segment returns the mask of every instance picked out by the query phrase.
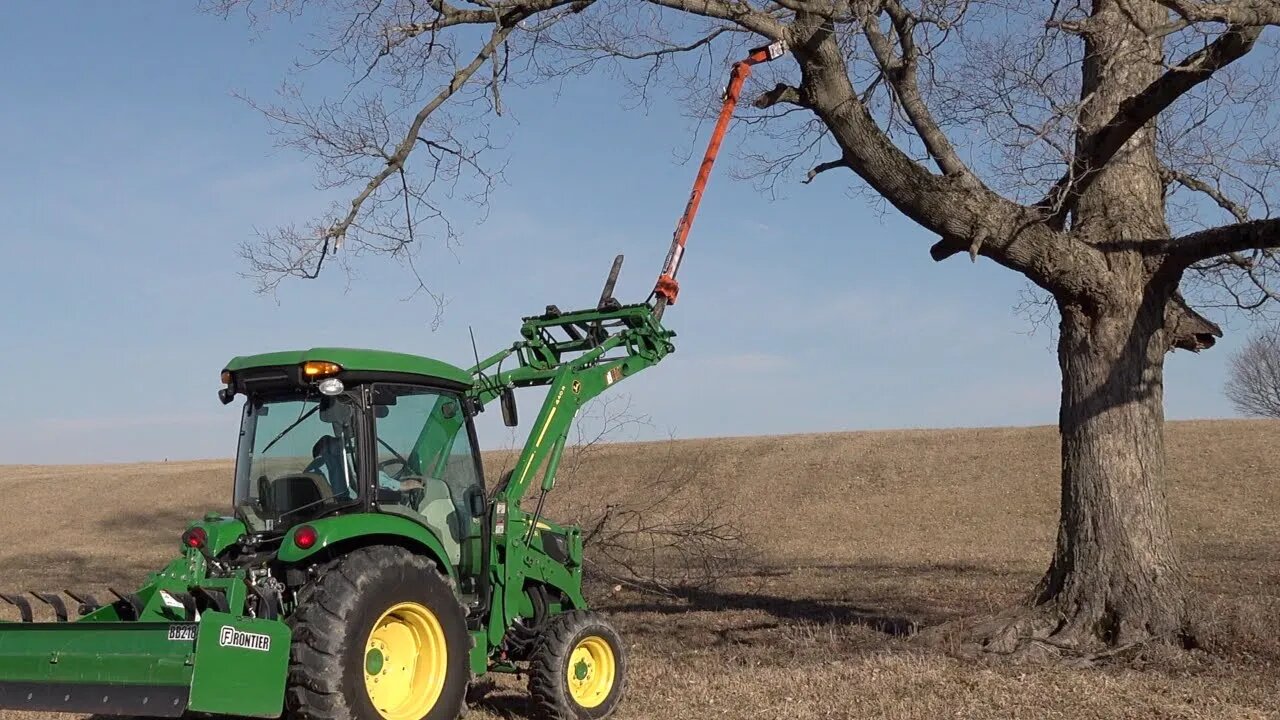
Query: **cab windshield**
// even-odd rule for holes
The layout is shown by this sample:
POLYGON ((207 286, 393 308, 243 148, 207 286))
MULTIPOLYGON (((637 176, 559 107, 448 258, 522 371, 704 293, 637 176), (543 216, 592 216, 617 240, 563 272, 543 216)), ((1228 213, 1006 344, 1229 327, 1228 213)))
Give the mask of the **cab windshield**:
POLYGON ((235 501, 237 512, 254 531, 281 529, 359 499, 357 427, 358 407, 354 399, 344 394, 331 397, 314 393, 252 400, 246 403, 243 415, 236 476, 235 501))

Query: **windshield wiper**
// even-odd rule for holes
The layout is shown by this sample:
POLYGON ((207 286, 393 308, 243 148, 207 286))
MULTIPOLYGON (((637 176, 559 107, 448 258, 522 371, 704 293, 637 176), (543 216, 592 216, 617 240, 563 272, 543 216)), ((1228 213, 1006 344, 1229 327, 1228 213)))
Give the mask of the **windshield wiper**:
POLYGON ((266 453, 277 442, 286 434, 303 422, 320 409, 320 405, 318 404, 310 410, 300 415, 298 419, 285 428, 268 443, 258 454, 266 453))

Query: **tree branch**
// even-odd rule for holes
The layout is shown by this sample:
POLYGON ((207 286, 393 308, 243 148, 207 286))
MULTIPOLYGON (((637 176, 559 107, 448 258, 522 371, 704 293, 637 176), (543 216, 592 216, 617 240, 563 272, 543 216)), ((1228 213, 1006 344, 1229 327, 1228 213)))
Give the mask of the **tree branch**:
POLYGON ((387 160, 386 166, 369 180, 363 190, 352 200, 350 208, 346 215, 327 228, 323 237, 326 242, 332 239, 334 250, 339 249, 346 234, 358 217, 362 207, 369 197, 390 178, 401 171, 405 162, 414 149, 423 126, 431 115, 445 102, 463 87, 467 82, 516 28, 523 15, 507 15, 503 23, 495 27, 488 41, 467 65, 457 70, 447 85, 417 112, 403 139, 398 144, 395 151, 387 160))
POLYGON ((1228 212, 1239 222, 1248 222, 1250 218, 1246 209, 1241 205, 1232 200, 1219 190, 1206 182, 1188 173, 1170 168, 1162 168, 1161 173, 1166 182, 1175 182, 1190 190, 1204 194, 1214 201, 1219 207, 1228 212))
POLYGON ((1202 3, 1189 0, 1156 0, 1161 4, 1174 12, 1187 22, 1216 22, 1240 26, 1257 27, 1280 24, 1280 5, 1271 0, 1237 0, 1232 2, 1202 3))
MULTIPOLYGON (((442 0, 432 0, 428 5, 439 14, 435 20, 428 22, 405 23, 387 29, 401 34, 400 42, 427 33, 454 26, 472 24, 491 24, 502 25, 513 24, 541 12, 560 6, 571 4, 572 0, 517 0, 510 2, 485 2, 485 9, 461 9, 450 5, 442 0)), ((575 3, 574 11, 580 11, 591 4, 596 0, 582 0, 575 3)))
POLYGON ((943 239, 930 250, 936 260, 969 250, 1026 275, 1033 283, 1056 294, 1095 303, 1109 294, 1109 272, 1102 252, 1073 237, 1048 227, 1045 213, 1013 203, 979 185, 954 176, 935 175, 911 158, 879 127, 855 91, 847 73, 842 51, 835 39, 829 35, 818 42, 802 41, 792 46, 803 72, 802 101, 822 119, 852 170, 905 215, 943 239), (975 247, 974 239, 983 238, 975 247))
POLYGON ((1073 206, 1074 202, 1106 165, 1133 135, 1190 90, 1208 79, 1216 72, 1247 54, 1253 47, 1261 32, 1259 27, 1232 27, 1203 49, 1189 55, 1136 95, 1122 102, 1111 119, 1080 142, 1081 150, 1073 160, 1069 169, 1056 183, 1039 205, 1054 209, 1056 216, 1063 217, 1073 206))
POLYGON ((895 0, 884 0, 883 7, 890 17, 901 53, 896 55, 889 40, 880 30, 877 17, 870 13, 863 19, 862 27, 884 76, 888 78, 899 103, 931 156, 944 174, 956 176, 973 177, 969 169, 961 159, 925 103, 918 84, 918 65, 920 52, 916 45, 914 35, 917 19, 895 0))
POLYGON ((1197 261, 1241 251, 1280 248, 1280 219, 1273 218, 1226 225, 1189 234, 1170 240, 1167 245, 1169 255, 1187 265, 1197 261))
POLYGON ((657 5, 694 14, 733 22, 742 27, 774 40, 783 39, 787 28, 774 17, 753 7, 743 0, 648 0, 652 4, 657 5))

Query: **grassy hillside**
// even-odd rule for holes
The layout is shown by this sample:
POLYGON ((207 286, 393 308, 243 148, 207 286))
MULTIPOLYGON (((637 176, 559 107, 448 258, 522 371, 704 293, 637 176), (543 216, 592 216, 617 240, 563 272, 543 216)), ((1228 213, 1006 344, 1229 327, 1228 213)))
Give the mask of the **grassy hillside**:
MULTIPOLYGON (((613 614, 633 648, 632 687, 619 718, 787 717, 792 718, 1280 718, 1280 526, 1280 423, 1261 421, 1172 422, 1168 429, 1170 490, 1180 544, 1195 583, 1207 599, 1216 652, 1157 658, 1098 670, 1077 670, 961 658, 885 632, 909 623, 926 626, 1013 603, 1034 583, 1050 555, 1057 510, 1057 438, 1052 428, 909 431, 717 439, 601 446, 580 466, 557 500, 578 507, 634 496, 660 473, 683 469, 692 493, 747 529, 758 554, 735 569, 737 575, 690 601, 662 600, 624 590, 595 588, 595 603, 613 614)), ((0 589, 132 585, 172 553, 185 518, 228 505, 230 463, 211 461, 113 466, 0 467, 0 492, 6 512, 0 524, 0 589)), ((523 695, 512 682, 501 681, 471 717, 525 717, 523 695)), ((490 455, 491 478, 510 457, 490 455)))

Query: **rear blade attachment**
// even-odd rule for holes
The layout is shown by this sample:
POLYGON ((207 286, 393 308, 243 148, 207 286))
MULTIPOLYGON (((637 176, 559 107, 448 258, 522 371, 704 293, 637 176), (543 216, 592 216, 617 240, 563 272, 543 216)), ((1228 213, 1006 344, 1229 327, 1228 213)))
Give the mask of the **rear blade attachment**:
MULTIPOLYGON (((196 622, 124 621, 113 616, 129 612, 127 598, 103 609, 103 613, 72 622, 0 622, 0 709, 104 715, 178 717, 188 712, 276 718, 282 713, 292 631, 281 621, 241 617, 212 610, 204 611, 196 622)), ((32 606, 24 597, 9 595, 3 598, 29 618, 32 606)), ((61 596, 55 601, 37 595, 57 615, 69 614, 61 596)), ((83 607, 94 605, 90 596, 67 594, 83 607)))
POLYGON ((170 623, 84 621, 80 622, 0 623, 0 708, 49 712, 178 717, 187 710, 192 671, 190 662, 195 644, 194 629, 173 634, 170 623))

